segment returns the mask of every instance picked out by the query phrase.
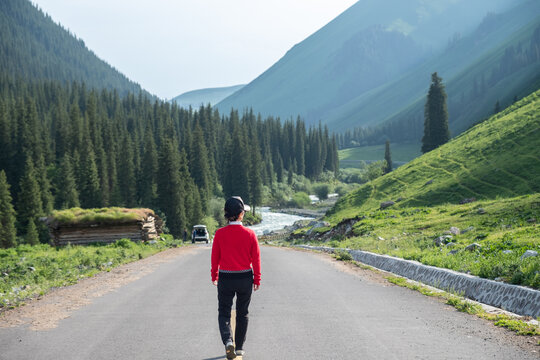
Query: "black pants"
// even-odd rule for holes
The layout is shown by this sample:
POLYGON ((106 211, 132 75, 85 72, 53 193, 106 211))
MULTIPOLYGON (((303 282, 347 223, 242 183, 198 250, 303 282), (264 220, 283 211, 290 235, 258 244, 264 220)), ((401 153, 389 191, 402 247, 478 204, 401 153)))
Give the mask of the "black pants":
POLYGON ((221 335, 224 345, 229 341, 233 341, 231 326, 231 309, 234 296, 236 295, 236 327, 234 336, 236 348, 242 350, 246 337, 248 322, 248 308, 250 303, 253 285, 253 274, 251 271, 244 273, 220 273, 218 284, 218 322, 221 335))

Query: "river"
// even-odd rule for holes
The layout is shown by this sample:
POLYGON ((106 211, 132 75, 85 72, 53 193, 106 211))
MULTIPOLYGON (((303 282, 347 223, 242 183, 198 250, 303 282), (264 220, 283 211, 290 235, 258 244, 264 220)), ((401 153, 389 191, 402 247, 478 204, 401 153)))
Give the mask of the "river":
POLYGON ((262 222, 256 225, 250 226, 248 227, 254 230, 257 235, 262 235, 266 232, 269 232, 282 229, 286 226, 290 226, 291 225, 298 220, 309 220, 313 218, 270 211, 270 207, 262 207, 258 209, 262 216, 262 222))

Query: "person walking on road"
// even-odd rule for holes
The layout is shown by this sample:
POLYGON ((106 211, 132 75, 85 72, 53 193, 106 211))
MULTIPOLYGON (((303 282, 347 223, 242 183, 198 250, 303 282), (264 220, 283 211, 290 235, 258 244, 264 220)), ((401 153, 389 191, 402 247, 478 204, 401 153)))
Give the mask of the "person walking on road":
POLYGON ((214 285, 217 285, 218 295, 218 323, 221 336, 226 352, 227 359, 233 359, 238 355, 244 355, 243 347, 245 342, 248 324, 248 309, 251 299, 252 291, 256 291, 260 288, 261 272, 260 251, 258 241, 254 231, 243 226, 242 222, 245 212, 251 210, 239 196, 233 196, 226 201, 224 209, 228 225, 216 231, 212 247, 211 264, 211 279, 214 285), (233 336, 231 328, 231 311, 233 299, 236 294, 236 327, 234 336, 235 344, 233 342, 233 336))

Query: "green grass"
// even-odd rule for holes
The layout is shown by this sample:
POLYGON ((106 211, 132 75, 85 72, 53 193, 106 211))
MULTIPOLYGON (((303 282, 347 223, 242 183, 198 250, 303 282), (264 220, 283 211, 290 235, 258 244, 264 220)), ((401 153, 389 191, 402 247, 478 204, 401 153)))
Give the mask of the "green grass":
POLYGON ((155 216, 154 212, 149 209, 130 209, 114 207, 109 208, 104 208, 88 209, 74 208, 63 210, 55 210, 50 218, 51 221, 63 225, 87 224, 94 223, 108 223, 129 222, 141 220, 149 215, 155 216))
MULTIPOLYGON (((401 209, 375 210, 363 213, 363 218, 353 226, 353 236, 346 238, 337 236, 327 244, 335 247, 357 249, 418 261, 425 264, 473 274, 485 278, 502 280, 510 283, 524 285, 540 289, 540 257, 520 258, 526 250, 534 250, 540 252, 540 228, 536 222, 528 222, 533 219, 540 220, 540 193, 514 198, 482 201, 461 205, 446 205, 401 209), (464 234, 456 235, 449 241, 454 246, 436 245, 434 239, 444 234, 452 226, 463 229, 473 228, 464 234), (481 249, 470 252, 464 248, 471 243, 481 244, 481 249), (487 213, 479 214, 478 209, 482 209, 487 213), (510 255, 502 252, 506 250, 511 250, 510 255), (458 251, 454 255, 450 251, 458 251)), ((297 242, 304 242, 303 238, 297 242)), ((299 230, 298 235, 304 230, 299 230)))
POLYGON ((350 218, 363 212, 378 208, 382 201, 403 199, 396 207, 430 206, 448 203, 457 203, 464 198, 491 199, 499 197, 513 197, 525 194, 540 192, 540 157, 537 151, 540 147, 540 90, 442 146, 418 158, 388 174, 365 185, 339 201, 328 216, 328 220, 335 223, 344 218, 350 218))
POLYGON ((148 257, 171 246, 178 246, 179 242, 174 240, 169 236, 164 236, 165 240, 154 244, 136 243, 127 239, 123 239, 109 245, 69 246, 55 248, 45 244, 33 246, 23 245, 8 249, 0 249, 0 310, 14 307, 20 305, 28 298, 42 295, 52 288, 74 284, 81 278, 90 277, 101 271, 107 271, 119 265, 148 257))
MULTIPOLYGON (((384 160, 385 150, 385 145, 381 144, 382 145, 367 146, 345 149, 339 151, 340 167, 358 167, 359 161, 373 161, 384 160)), ((402 144, 397 144, 391 143, 391 149, 392 161, 394 162, 405 163, 410 161, 421 155, 420 149, 422 145, 418 143, 402 144)))
MULTIPOLYGON (((332 227, 346 219, 360 218, 348 236, 336 235, 327 244, 336 247, 357 249, 419 261, 425 264, 454 270, 482 277, 540 289, 540 256, 520 259, 526 250, 540 251, 540 155, 540 90, 441 147, 414 160, 391 173, 362 186, 338 201, 325 217, 332 227), (443 235, 451 227, 471 230, 463 234, 454 235, 449 246, 435 244, 434 239, 443 235), (400 201, 385 210, 380 210, 380 203, 389 200, 400 201), (482 248, 472 251, 464 250, 471 243, 479 243, 482 248), (478 201, 461 205, 460 200, 473 197, 478 201)), ((296 231, 296 242, 306 241, 302 237, 305 229, 296 231)), ((318 234, 330 228, 320 228, 318 234)))

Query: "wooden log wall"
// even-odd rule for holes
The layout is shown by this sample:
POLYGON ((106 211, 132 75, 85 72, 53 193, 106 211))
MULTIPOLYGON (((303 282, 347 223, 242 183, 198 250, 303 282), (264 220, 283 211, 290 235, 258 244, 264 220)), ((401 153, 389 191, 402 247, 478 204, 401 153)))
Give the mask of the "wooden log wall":
POLYGON ((50 228, 51 239, 54 245, 59 246, 70 244, 75 245, 84 245, 94 243, 111 243, 124 238, 130 239, 133 241, 146 241, 154 239, 160 236, 156 227, 155 217, 149 216, 145 221, 141 221, 129 223, 109 224, 95 224, 73 225, 61 225, 54 228, 50 228))

